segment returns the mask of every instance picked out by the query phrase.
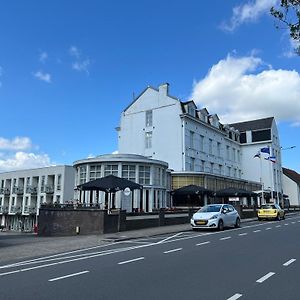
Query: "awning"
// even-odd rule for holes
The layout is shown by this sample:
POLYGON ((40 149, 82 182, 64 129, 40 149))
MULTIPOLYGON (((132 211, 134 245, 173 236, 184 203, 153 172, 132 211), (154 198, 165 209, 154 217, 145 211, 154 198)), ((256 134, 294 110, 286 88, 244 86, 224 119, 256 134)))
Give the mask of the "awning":
POLYGON ((253 196, 253 197, 257 196, 257 194, 251 191, 248 191, 244 189, 240 189, 231 187, 229 188, 223 189, 216 192, 216 196, 221 197, 244 197, 253 196))
POLYGON ((212 195, 213 193, 214 192, 203 187, 195 185, 189 185, 180 188, 173 191, 173 195, 212 195))

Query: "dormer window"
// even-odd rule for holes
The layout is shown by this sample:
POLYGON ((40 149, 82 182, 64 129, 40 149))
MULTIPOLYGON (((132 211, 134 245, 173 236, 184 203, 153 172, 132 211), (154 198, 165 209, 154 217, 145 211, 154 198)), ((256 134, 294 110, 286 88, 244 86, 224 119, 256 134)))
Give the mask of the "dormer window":
POLYGON ((195 117, 195 108, 190 105, 188 105, 188 114, 194 117, 195 117))

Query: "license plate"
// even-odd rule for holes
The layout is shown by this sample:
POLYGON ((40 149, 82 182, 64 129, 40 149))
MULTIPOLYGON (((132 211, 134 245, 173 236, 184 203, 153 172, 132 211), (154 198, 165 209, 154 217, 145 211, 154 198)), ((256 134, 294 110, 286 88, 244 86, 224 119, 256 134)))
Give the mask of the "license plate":
POLYGON ((205 225, 206 223, 206 221, 197 221, 197 224, 200 225, 205 225))

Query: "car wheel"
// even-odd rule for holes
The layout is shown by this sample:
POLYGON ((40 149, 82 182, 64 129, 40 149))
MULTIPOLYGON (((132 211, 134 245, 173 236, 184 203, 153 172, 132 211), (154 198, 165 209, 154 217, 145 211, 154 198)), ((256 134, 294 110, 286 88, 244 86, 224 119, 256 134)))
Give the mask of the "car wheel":
POLYGON ((219 231, 223 231, 224 229, 224 225, 223 220, 219 220, 218 225, 218 229, 219 231))
POLYGON ((240 226, 240 218, 237 218, 235 224, 235 228, 239 228, 240 226))
POLYGON ((281 219, 279 212, 276 219, 279 221, 281 220, 281 219))
POLYGON ((259 217, 257 218, 259 222, 260 221, 263 219, 259 217))
POLYGON ((193 231, 197 231, 197 228, 192 228, 193 231))
POLYGON ((283 214, 282 219, 285 220, 285 214, 283 214))

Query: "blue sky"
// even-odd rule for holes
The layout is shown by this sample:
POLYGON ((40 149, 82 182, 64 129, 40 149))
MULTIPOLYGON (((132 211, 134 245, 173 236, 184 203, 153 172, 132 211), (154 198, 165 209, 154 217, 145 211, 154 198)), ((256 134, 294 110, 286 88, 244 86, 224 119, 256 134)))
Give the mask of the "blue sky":
POLYGON ((117 137, 115 129, 119 124, 120 113, 132 100, 133 94, 138 95, 147 85, 156 86, 164 82, 170 83, 170 94, 185 101, 193 98, 200 108, 205 107, 212 113, 218 113, 223 123, 240 121, 262 117, 275 116, 279 128, 282 147, 298 146, 294 149, 281 152, 284 166, 300 172, 300 57, 293 55, 292 46, 286 30, 275 30, 274 20, 268 13, 269 7, 276 4, 277 0, 237 1, 201 1, 197 0, 181 1, 176 0, 88 1, 11 1, 0 2, 0 93, 1 115, 0 150, 0 171, 56 164, 72 164, 76 159, 117 151, 117 137))

